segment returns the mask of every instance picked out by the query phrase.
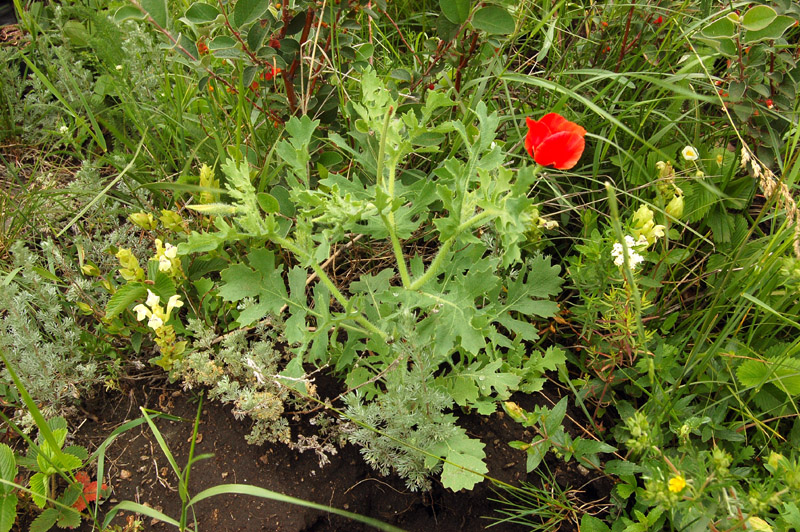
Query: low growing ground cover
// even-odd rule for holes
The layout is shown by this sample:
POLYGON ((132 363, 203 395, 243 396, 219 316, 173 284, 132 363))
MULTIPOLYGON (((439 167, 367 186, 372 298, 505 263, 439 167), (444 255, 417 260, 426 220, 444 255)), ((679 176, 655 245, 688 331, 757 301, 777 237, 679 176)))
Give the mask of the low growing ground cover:
POLYGON ((14 3, 18 23, 0 31, 0 150, 3 193, 0 197, 0 411, 6 428, 0 448, 0 529, 179 530, 484 530, 789 530, 800 526, 798 299, 800 283, 800 213, 796 204, 800 11, 795 3, 571 2, 369 1, 80 1, 14 3))

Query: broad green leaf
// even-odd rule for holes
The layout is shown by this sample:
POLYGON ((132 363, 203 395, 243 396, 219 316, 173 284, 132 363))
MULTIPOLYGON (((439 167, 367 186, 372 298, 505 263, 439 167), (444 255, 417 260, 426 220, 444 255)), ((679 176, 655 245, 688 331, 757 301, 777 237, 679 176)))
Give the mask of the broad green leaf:
POLYGON ((289 309, 290 317, 286 320, 284 331, 287 341, 292 344, 301 342, 305 337, 307 333, 306 322, 306 284, 307 274, 306 270, 298 266, 296 266, 289 271, 288 278, 290 294, 290 300, 289 309))
POLYGON ((538 466, 544 458, 551 446, 550 442, 540 437, 536 437, 527 449, 526 471, 529 473, 538 467, 538 466))
POLYGON ((460 25, 464 23, 468 19, 471 7, 469 0, 439 0, 439 4, 442 12, 447 19, 449 21, 453 24, 460 25))
POLYGON ((16 511, 18 499, 15 493, 10 493, 4 496, 0 496, 0 532, 9 532, 15 523, 16 521, 16 511))
POLYGON ((473 16, 471 23, 477 29, 492 34, 508 35, 514 32, 515 26, 515 21, 505 8, 497 6, 488 6, 477 10, 473 16))
POLYGON ((131 282, 120 287, 111 297, 106 306, 105 313, 107 318, 112 318, 123 312, 132 304, 143 299, 148 291, 142 283, 135 282, 131 282))
POLYGON ((247 297, 254 297, 259 294, 260 290, 259 285, 261 281, 262 277, 261 273, 255 271, 251 268, 243 264, 235 264, 222 272, 221 276, 223 283, 219 290, 219 295, 226 301, 238 301, 247 297))
POLYGON ((791 17, 783 15, 780 15, 773 20, 768 26, 760 30, 754 31, 746 30, 744 37, 744 43, 751 44, 764 40, 773 40, 781 38, 786 31, 786 30, 796 23, 795 19, 791 17))
POLYGON ((746 360, 737 370, 736 375, 742 385, 753 388, 757 388, 768 382, 774 384, 780 389, 794 396, 800 394, 800 359, 794 358, 781 358, 770 361, 746 360))
POLYGON ((146 18, 146 16, 141 10, 134 6, 130 5, 125 6, 121 7, 115 12, 114 17, 114 21, 118 24, 126 20, 133 19, 138 20, 142 20, 146 18))
POLYGON ((605 524, 602 520, 591 515, 587 513, 584 513, 581 518, 579 530, 582 532, 609 532, 610 530, 609 526, 605 524))
POLYGON ((269 6, 269 0, 237 0, 233 12, 233 22, 235 27, 239 28, 261 17, 269 6))
POLYGON ((215 6, 206 3, 196 2, 185 12, 185 18, 195 24, 201 24, 213 21, 219 16, 220 12, 215 6))
POLYGON ((702 31, 703 35, 713 38, 730 37, 734 35, 736 28, 734 23, 726 17, 724 17, 706 26, 702 31))
POLYGON ((565 396, 544 416, 542 422, 548 435, 552 436, 560 429, 564 418, 565 417, 568 404, 568 398, 565 396))
POLYGON ((764 5, 757 5, 747 10, 741 19, 741 23, 744 28, 751 31, 756 31, 761 30, 767 27, 776 19, 777 15, 776 11, 771 7, 764 5))
POLYGON ((156 274, 154 283, 151 288, 152 292, 160 297, 162 306, 166 307, 167 302, 169 298, 176 294, 176 289, 174 281, 169 276, 160 271, 156 274))
POLYGON ((280 212, 280 205, 277 199, 271 195, 267 193, 262 192, 257 194, 257 198, 259 205, 265 213, 270 214, 280 212))
POLYGON ((169 13, 167 4, 167 0, 141 0, 140 5, 144 9, 157 25, 164 29, 168 29, 169 17, 169 13))
POLYGON ((223 49, 236 47, 237 41, 231 37, 224 35, 220 35, 211 40, 208 44, 209 50, 213 51, 223 49))

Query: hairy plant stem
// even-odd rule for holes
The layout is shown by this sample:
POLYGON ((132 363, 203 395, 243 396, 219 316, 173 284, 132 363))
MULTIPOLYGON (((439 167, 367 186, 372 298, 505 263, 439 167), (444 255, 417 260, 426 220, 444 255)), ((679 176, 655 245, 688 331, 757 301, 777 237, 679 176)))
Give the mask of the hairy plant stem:
MULTIPOLYGON (((346 309, 351 309, 352 305, 350 301, 338 288, 333 282, 321 266, 314 261, 309 260, 312 269, 320 280, 330 291, 336 300, 346 309)), ((281 247, 290 251, 298 257, 305 259, 311 259, 309 254, 291 241, 277 235, 270 235, 270 240, 281 247)), ((388 334, 381 330, 371 322, 358 311, 357 315, 353 316, 354 321, 360 324, 371 333, 376 334, 383 339, 387 338, 388 334)))
POLYGON ((484 210, 459 225, 453 235, 446 239, 439 251, 423 275, 411 284, 408 289, 413 290, 417 290, 423 286, 432 278, 438 274, 444 260, 457 237, 464 231, 481 222, 488 217, 498 214, 492 210, 484 210))

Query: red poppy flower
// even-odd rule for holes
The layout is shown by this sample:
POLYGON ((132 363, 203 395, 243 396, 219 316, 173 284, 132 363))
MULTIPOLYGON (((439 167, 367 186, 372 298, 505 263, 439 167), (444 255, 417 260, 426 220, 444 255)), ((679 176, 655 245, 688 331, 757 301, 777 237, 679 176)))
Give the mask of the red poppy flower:
POLYGON ((566 170, 575 166, 583 153, 585 146, 584 138, 586 130, 575 123, 567 120, 558 114, 554 113, 549 113, 537 121, 530 118, 526 118, 527 125, 529 130, 525 140, 525 146, 528 152, 539 165, 546 166, 553 166, 558 169, 566 170))

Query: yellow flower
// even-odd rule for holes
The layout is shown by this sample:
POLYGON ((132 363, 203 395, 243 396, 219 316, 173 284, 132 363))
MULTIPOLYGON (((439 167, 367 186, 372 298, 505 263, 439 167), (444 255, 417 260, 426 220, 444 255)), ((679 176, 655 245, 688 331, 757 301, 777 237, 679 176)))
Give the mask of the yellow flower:
POLYGON ((670 479, 668 483, 668 487, 669 491, 675 493, 679 493, 685 488, 687 484, 685 479, 681 474, 670 479))

